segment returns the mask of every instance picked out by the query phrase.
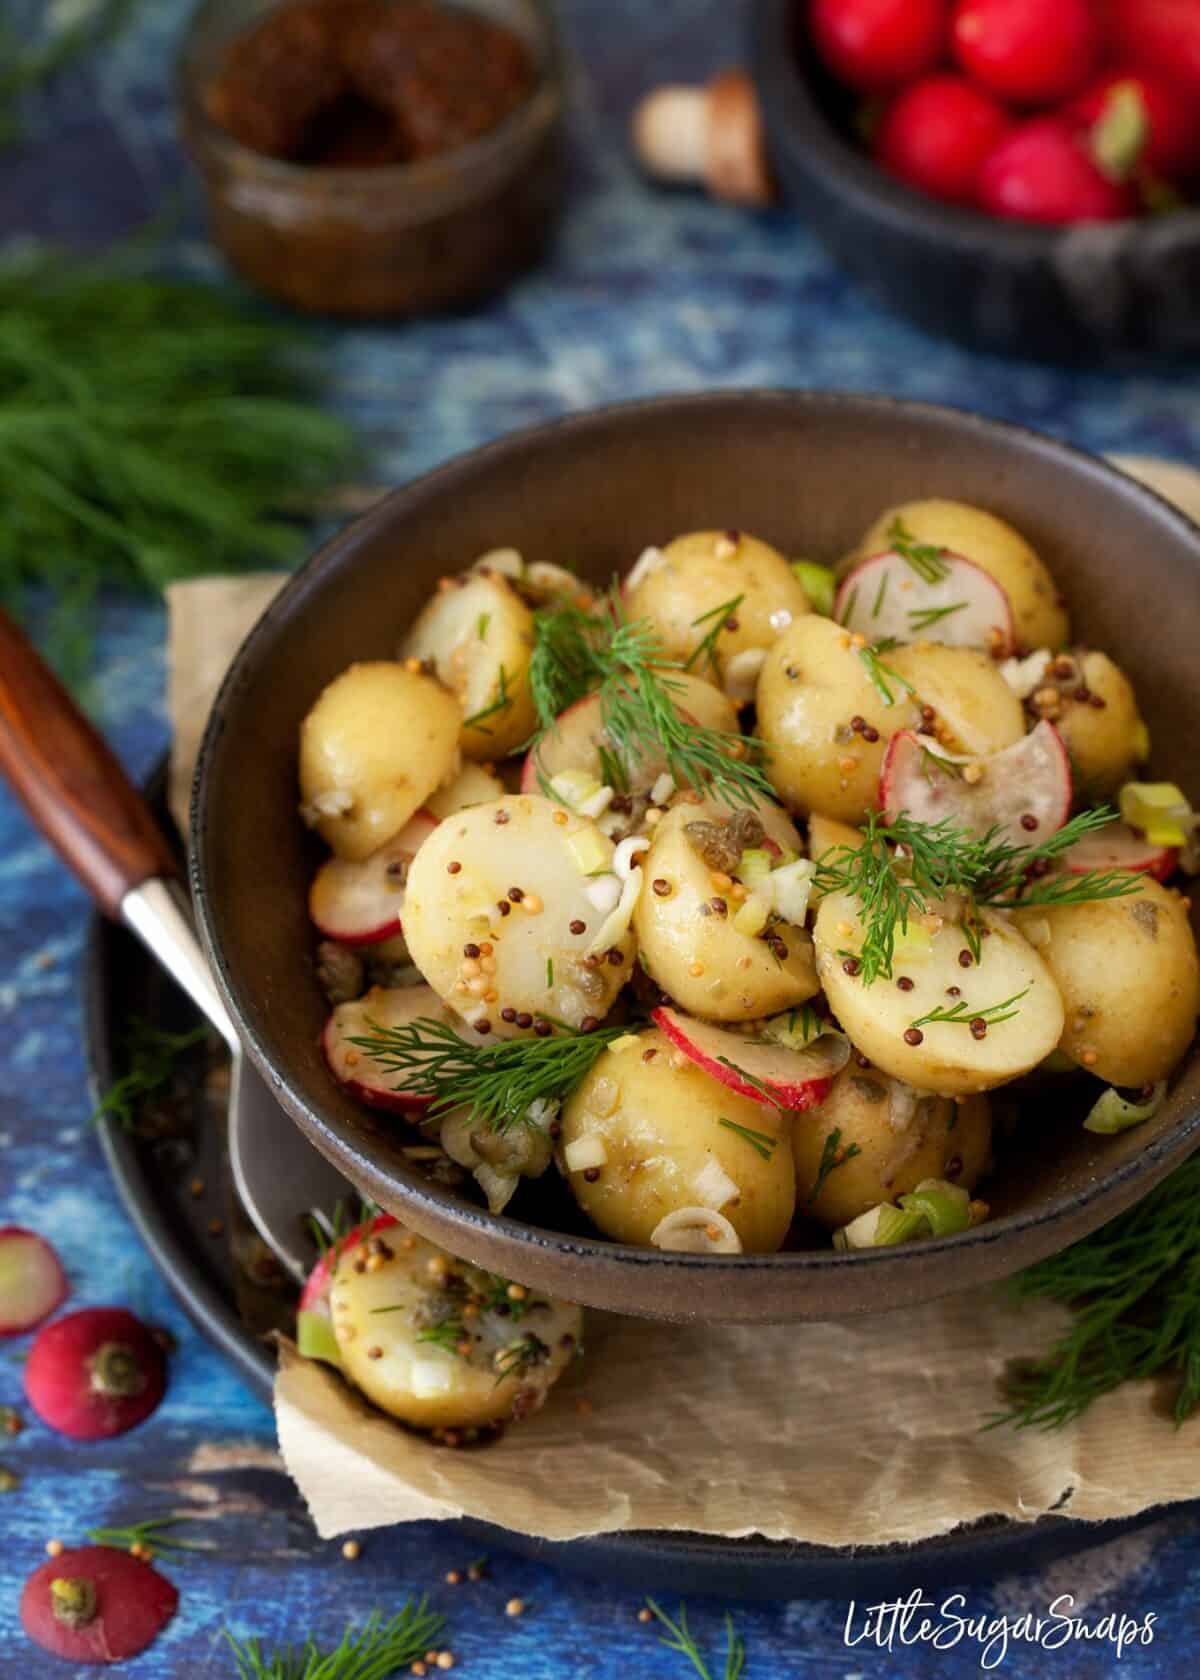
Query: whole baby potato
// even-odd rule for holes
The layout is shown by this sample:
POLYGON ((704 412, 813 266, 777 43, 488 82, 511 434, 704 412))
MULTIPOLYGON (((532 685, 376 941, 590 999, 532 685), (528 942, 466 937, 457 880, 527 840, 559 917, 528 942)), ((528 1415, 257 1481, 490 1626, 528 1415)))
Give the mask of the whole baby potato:
POLYGON ((299 774, 304 816, 341 858, 356 861, 365 858, 395 836, 422 804, 453 772, 462 714, 456 698, 434 677, 394 662, 377 661, 352 664, 325 688, 301 725, 299 774))
POLYGON ((577 1202, 595 1225, 615 1241, 645 1245, 666 1215, 697 1206, 710 1208, 729 1220, 746 1252, 775 1252, 782 1244, 790 1225, 796 1196, 788 1117, 772 1106, 758 1104, 728 1089, 683 1056, 658 1029, 653 1029, 619 1040, 604 1053, 567 1102, 561 1117, 560 1159, 577 1202), (598 1164, 571 1168, 572 1146, 585 1141, 585 1158, 598 1164), (756 1147, 735 1129, 737 1125, 768 1141, 756 1147))
POLYGON ((913 1190, 925 1178, 943 1179, 973 1190, 989 1164, 991 1145, 990 1107, 985 1095, 968 1096, 957 1100, 897 1088, 880 1071, 850 1063, 836 1078, 827 1100, 817 1108, 792 1116, 792 1142, 797 1184, 797 1208, 834 1230, 872 1208, 913 1190), (813 1195, 831 1137, 836 1133, 839 1163, 828 1172, 819 1191, 813 1195))
POLYGON ((692 667, 694 675, 720 683, 736 655, 769 648, 782 631, 809 612, 808 597, 784 556, 771 546, 742 532, 701 531, 678 537, 657 555, 653 552, 634 569, 624 602, 629 620, 646 619, 655 627, 665 656, 685 663, 716 624, 715 610, 741 597, 714 642, 715 661, 699 660, 692 667))
POLYGON ((923 642, 895 649, 884 656, 886 664, 911 684, 919 702, 933 708, 936 739, 951 750, 986 757, 1018 742, 1027 730, 1022 705, 988 655, 973 649, 923 642))
POLYGON ((1005 590, 1012 609, 1018 647, 1028 651, 1044 647, 1059 649, 1069 640, 1069 620, 1052 577, 1034 549, 1011 525, 986 510, 957 501, 935 498, 908 502, 883 512, 838 567, 841 575, 862 560, 891 549, 896 523, 915 542, 943 548, 974 562, 1005 590))
POLYGON ((1050 971, 1064 1000, 1065 1024, 1059 1046, 1072 1060, 1111 1085, 1133 1088, 1165 1079, 1180 1062, 1193 1036, 1200 1005, 1200 973, 1195 942, 1183 897, 1146 876, 1137 876, 1137 892, 1122 898, 1016 912, 1016 921, 1050 971))
POLYGON ((1073 655, 1079 679, 1060 684, 1060 710, 1054 720, 1068 748, 1078 794, 1091 802, 1111 798, 1149 756, 1150 740, 1130 681, 1108 655, 1091 649, 1073 655))
POLYGON ((527 677, 534 640, 534 615, 498 570, 472 569, 444 582, 415 621, 400 648, 404 657, 431 662, 437 675, 460 700, 463 718, 461 748, 467 758, 488 761, 504 758, 531 736, 537 720, 527 677))

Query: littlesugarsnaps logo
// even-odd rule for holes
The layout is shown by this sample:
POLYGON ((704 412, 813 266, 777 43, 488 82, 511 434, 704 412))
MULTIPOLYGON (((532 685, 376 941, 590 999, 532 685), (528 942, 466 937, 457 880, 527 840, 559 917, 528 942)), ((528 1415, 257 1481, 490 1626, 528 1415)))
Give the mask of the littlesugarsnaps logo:
POLYGON ((941 1651, 962 1647, 974 1649, 980 1670, 994 1670, 1001 1666, 1015 1646, 1033 1647, 1050 1652, 1077 1643, 1106 1644, 1118 1661, 1131 1647, 1152 1645, 1156 1615, 1133 1616, 1118 1610, 1090 1619, 1076 1613, 1073 1595, 1060 1594, 1040 1613, 1005 1616, 970 1613, 964 1596, 956 1593, 937 1603, 917 1587, 907 1598, 861 1606, 852 1599, 845 1618, 843 1640, 846 1647, 869 1647, 889 1651, 924 1644, 941 1651))

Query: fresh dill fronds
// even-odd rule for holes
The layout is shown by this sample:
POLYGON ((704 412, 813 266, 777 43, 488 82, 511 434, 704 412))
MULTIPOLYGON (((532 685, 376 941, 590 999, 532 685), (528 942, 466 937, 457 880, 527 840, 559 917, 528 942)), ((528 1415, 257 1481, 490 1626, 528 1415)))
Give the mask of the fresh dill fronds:
POLYGON ((422 1658, 429 1649, 436 1646, 445 1624, 444 1617, 429 1610, 425 1596, 416 1602, 409 1601, 398 1614, 385 1621, 379 1611, 372 1612, 359 1629, 348 1625, 337 1647, 322 1649, 311 1635, 300 1648, 289 1645, 264 1653, 257 1638, 240 1641, 226 1628, 224 1632, 237 1664, 238 1680, 383 1680, 422 1658))
POLYGON ((872 609, 872 617, 877 618, 884 602, 890 580, 890 573, 885 569, 882 573, 880 583, 872 609))
POLYGON ((174 1552, 205 1551, 215 1549, 202 1542, 172 1537, 169 1532, 190 1519, 173 1516, 164 1516, 126 1525, 96 1527, 86 1531, 86 1538, 96 1544, 131 1550, 136 1546, 158 1554, 168 1554, 174 1552))
MULTIPOLYGON (((415 1337, 416 1342, 434 1345, 449 1353, 463 1358, 462 1345, 468 1333, 462 1319, 451 1317, 420 1330, 415 1337)), ((380 1312, 399 1310, 394 1308, 375 1309, 380 1312)))
POLYGON ((770 1161, 778 1144, 778 1137, 742 1125, 726 1118, 722 1117, 717 1121, 720 1126, 738 1135, 754 1149, 762 1159, 770 1161))
POLYGON ((497 1385, 511 1377, 519 1377, 547 1360, 551 1351, 543 1339, 530 1331, 495 1354, 493 1361, 497 1385))
POLYGON ((547 990, 551 990, 554 985, 554 964, 552 958, 548 958, 546 965, 546 984, 547 990))
POLYGON ((630 781, 627 769, 618 757, 601 741, 597 746, 597 754, 600 762, 602 779, 605 784, 611 786, 618 794, 629 792, 630 781))
POLYGON ((1009 1409, 991 1420, 991 1427, 1007 1423, 1019 1428, 1057 1429, 1075 1420, 1097 1400, 1127 1381, 1172 1376, 1178 1384, 1172 1408, 1176 1424, 1182 1424, 1200 1408, 1200 1157, 1194 1156, 1139 1202, 1078 1243, 1020 1273, 1011 1286, 1018 1300, 1049 1300, 1072 1308, 1074 1317, 1055 1347, 1045 1357, 1021 1362, 1008 1371, 1004 1387, 1009 1409))
POLYGON ((931 607, 908 610, 908 617, 911 631, 915 634, 923 633, 953 614, 964 609, 968 604, 964 601, 940 607, 931 607))
POLYGON ((888 538, 894 552, 901 556, 922 581, 930 585, 943 582, 950 572, 950 566, 944 550, 934 545, 920 543, 899 517, 892 521, 888 531, 888 538))
POLYGON ((397 1026, 382 1026, 369 1021, 370 1032, 350 1042, 379 1061, 390 1072, 403 1076, 401 1086, 415 1095, 432 1098, 431 1115, 443 1114, 454 1107, 467 1107, 473 1120, 499 1134, 526 1120, 531 1105, 539 1101, 560 1102, 582 1080, 609 1045, 628 1031, 624 1026, 601 1027, 589 1033, 495 1041, 484 1045, 465 1042, 451 1026, 428 1017, 397 1026))
MULTIPOLYGON (((688 1626, 686 1605, 681 1605, 676 1619, 672 1619, 653 1599, 647 1598, 646 1604, 656 1619, 667 1631, 667 1637, 660 1637, 660 1643, 665 1647, 680 1654, 688 1659, 700 1680, 718 1680, 700 1650, 688 1626)), ((727 1613, 724 1619, 726 1635, 725 1667, 722 1680, 740 1680, 745 1671, 746 1657, 744 1642, 736 1631, 731 1618, 727 1613)))
POLYGON ((141 1017, 131 1021, 126 1042, 127 1071, 110 1086, 99 1103, 93 1116, 95 1122, 108 1117, 128 1133, 135 1129, 138 1109, 145 1099, 162 1091, 169 1083, 183 1054, 206 1039, 208 1029, 204 1024, 182 1032, 174 1032, 155 1026, 141 1017))
POLYGON ((841 1146, 841 1128, 834 1128, 824 1139, 822 1153, 812 1188, 803 1205, 810 1206, 816 1201, 831 1173, 840 1166, 861 1153, 859 1146, 852 1142, 843 1150, 841 1146))
POLYGON ((479 640, 486 640, 487 633, 490 622, 490 614, 486 612, 479 614, 477 622, 477 635, 479 640))
POLYGON ((1013 1018, 1020 1012, 1017 1006, 1031 988, 1027 987, 1003 1002, 977 1009, 962 999, 950 1008, 940 1006, 911 1022, 911 1028, 920 1028, 930 1024, 972 1024, 980 1020, 986 1025, 995 1025, 1013 1018))
POLYGON ((692 628, 711 623, 711 627, 693 650, 683 665, 684 671, 691 671, 695 665, 706 661, 713 672, 719 670, 716 655, 717 642, 721 633, 731 628, 729 621, 746 598, 743 593, 692 620, 692 628))
MULTIPOLYGON (((628 621, 616 590, 592 613, 569 603, 535 613, 535 639, 528 680, 540 726, 531 745, 536 759, 539 741, 566 708, 594 691, 599 697, 602 724, 612 756, 628 767, 644 756, 662 756, 677 785, 693 788, 732 804, 747 804, 773 795, 760 759, 761 744, 747 738, 696 724, 681 711, 681 664, 666 658, 656 631, 647 620, 628 621)), ((539 783, 546 792, 549 785, 539 771, 539 783)))
POLYGON ((917 916, 934 911, 945 898, 958 895, 964 902, 962 928, 968 944, 978 958, 980 948, 976 908, 1074 905, 1125 896, 1141 890, 1137 876, 1122 870, 1092 871, 1078 875, 1038 874, 1039 867, 1053 863, 1081 839, 1115 820, 1109 807, 1081 813, 1045 842, 1031 846, 1014 845, 997 825, 980 838, 965 834, 947 817, 932 825, 901 814, 890 825, 874 813, 868 815, 861 846, 836 848, 817 862, 813 885, 820 894, 844 890, 856 899, 865 935, 858 955, 864 985, 891 976, 896 936, 917 916))
POLYGON ((873 644, 867 644, 858 650, 858 656, 872 685, 885 705, 891 707, 896 698, 891 685, 895 685, 900 691, 910 694, 915 692, 912 684, 893 668, 884 663, 880 655, 893 649, 897 644, 894 638, 885 638, 873 644))
POLYGON ((840 621, 845 624, 851 623, 854 617, 859 595, 859 585, 855 584, 848 599, 843 616, 840 621))
POLYGON ((505 667, 502 663, 499 669, 498 686, 495 698, 487 705, 463 720, 462 728, 474 728, 485 734, 491 735, 493 731, 485 727, 487 720, 510 709, 513 703, 508 684, 508 675, 505 667))
POLYGON ((719 1055, 717 1059, 720 1064, 727 1067, 750 1085, 772 1106, 778 1109, 785 1109, 786 1105, 777 1092, 751 1072, 730 1059, 719 1055))

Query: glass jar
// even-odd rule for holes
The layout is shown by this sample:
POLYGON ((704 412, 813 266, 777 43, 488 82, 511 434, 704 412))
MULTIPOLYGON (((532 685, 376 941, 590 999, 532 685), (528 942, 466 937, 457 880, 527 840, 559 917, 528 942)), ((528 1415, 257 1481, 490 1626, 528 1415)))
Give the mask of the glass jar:
POLYGON ((248 282, 304 311, 350 317, 420 314, 462 304, 497 290, 538 256, 552 230, 563 197, 563 61, 551 0, 455 0, 519 35, 531 49, 541 74, 532 95, 490 132, 454 150, 409 164, 336 169, 285 162, 252 151, 215 124, 206 112, 204 94, 219 73, 230 43, 278 5, 276 0, 204 0, 187 29, 179 67, 180 135, 206 185, 211 238, 248 282))

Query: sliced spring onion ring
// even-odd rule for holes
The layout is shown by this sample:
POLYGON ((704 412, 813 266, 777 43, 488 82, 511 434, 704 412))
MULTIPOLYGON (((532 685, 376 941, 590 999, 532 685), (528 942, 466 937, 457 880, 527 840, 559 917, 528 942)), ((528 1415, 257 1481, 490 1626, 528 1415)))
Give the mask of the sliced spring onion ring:
POLYGON ((835 575, 831 569, 813 562, 798 560, 791 562, 791 569, 804 588, 813 611, 825 617, 832 617, 837 585, 835 575))
POLYGON ((1138 1102, 1123 1097, 1116 1088, 1108 1088, 1092 1107, 1084 1122, 1084 1130, 1103 1135, 1112 1135, 1140 1124, 1154 1116, 1162 1105, 1168 1085, 1165 1080, 1157 1083, 1144 1101, 1138 1102))
POLYGON ((297 1314, 297 1348, 302 1357, 322 1361, 340 1368, 341 1360, 331 1320, 327 1313, 301 1309, 297 1314))
POLYGON ((968 1228, 971 1222, 969 1193, 962 1187, 943 1180, 927 1179, 919 1183, 914 1191, 899 1197, 899 1205, 903 1210, 919 1212, 928 1224, 930 1232, 934 1237, 953 1235, 968 1228))

